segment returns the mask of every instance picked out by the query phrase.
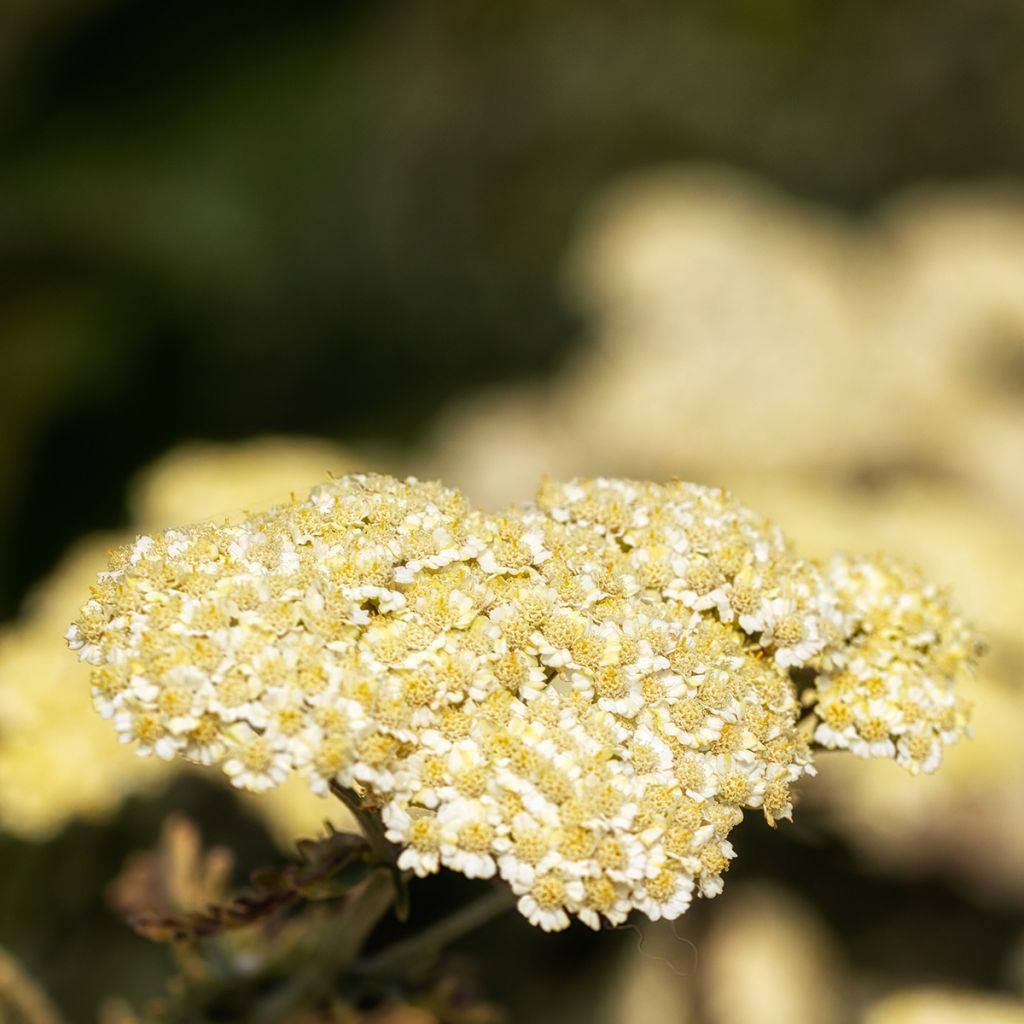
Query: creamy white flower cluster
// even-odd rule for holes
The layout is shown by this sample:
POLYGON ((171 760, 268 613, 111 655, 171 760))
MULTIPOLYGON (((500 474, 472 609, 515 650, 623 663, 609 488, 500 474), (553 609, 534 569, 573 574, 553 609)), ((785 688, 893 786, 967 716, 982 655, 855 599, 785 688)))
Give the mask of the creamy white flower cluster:
POLYGON ((904 593, 904 577, 857 562, 828 572, 793 557, 778 529, 718 491, 676 481, 666 486, 615 480, 545 482, 535 504, 500 515, 483 514, 440 484, 353 475, 315 488, 308 498, 236 525, 201 525, 141 538, 117 554, 67 638, 92 669, 92 693, 98 709, 139 752, 221 766, 238 787, 263 791, 300 772, 319 793, 334 783, 357 789, 378 806, 403 867, 423 876, 445 866, 471 877, 501 876, 519 896, 520 912, 548 931, 566 927, 573 915, 592 927, 623 921, 634 907, 654 919, 681 915, 694 895, 716 896, 734 850, 727 838, 747 809, 760 809, 770 822, 791 816, 790 785, 813 770, 796 678, 819 679, 802 702, 832 707, 839 692, 851 709, 851 733, 834 728, 822 741, 885 757, 897 750, 853 741, 874 727, 875 703, 897 694, 903 717, 882 716, 902 760, 930 769, 935 755, 912 743, 910 699, 941 743, 957 738, 963 717, 948 694, 959 665, 940 665, 932 651, 946 644, 944 608, 934 591, 904 593), (936 673, 909 690, 888 682, 921 669, 936 673), (856 689, 873 669, 884 674, 885 688, 856 689))
POLYGON ((822 747, 848 749, 863 758, 892 758, 913 773, 934 772, 941 763, 944 746, 955 743, 967 728, 967 705, 950 684, 975 662, 980 646, 965 622, 953 613, 941 591, 915 572, 882 556, 871 562, 858 562, 836 555, 826 571, 845 612, 844 643, 824 659, 830 670, 817 677, 815 714, 819 721, 813 737, 822 747))

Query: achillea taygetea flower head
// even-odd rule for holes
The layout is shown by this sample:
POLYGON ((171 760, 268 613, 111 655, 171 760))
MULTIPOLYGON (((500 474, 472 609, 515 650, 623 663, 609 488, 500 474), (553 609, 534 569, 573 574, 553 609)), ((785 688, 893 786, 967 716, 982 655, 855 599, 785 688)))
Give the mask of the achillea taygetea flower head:
POLYGON ((717 490, 676 482, 665 486, 616 480, 544 482, 535 504, 498 515, 484 514, 440 484, 353 475, 315 488, 307 499, 232 526, 199 525, 140 539, 117 554, 67 638, 92 667, 95 705, 141 753, 218 765, 242 788, 265 791, 297 772, 321 793, 333 783, 359 789, 378 805, 403 869, 426 875, 444 866, 473 877, 502 876, 520 897, 519 908, 535 925, 559 930, 575 915, 589 925, 620 922, 636 907, 653 919, 681 915, 694 895, 715 896, 734 851, 727 837, 749 808, 761 810, 770 822, 791 816, 790 785, 813 770, 810 740, 930 771, 966 726, 952 683, 972 663, 973 641, 937 591, 890 563, 838 560, 826 568, 794 557, 779 530, 717 490))

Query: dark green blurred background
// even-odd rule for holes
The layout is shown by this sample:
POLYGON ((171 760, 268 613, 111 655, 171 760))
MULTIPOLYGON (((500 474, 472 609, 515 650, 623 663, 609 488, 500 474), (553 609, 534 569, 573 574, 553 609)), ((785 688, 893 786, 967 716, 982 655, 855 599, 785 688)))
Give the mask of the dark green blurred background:
POLYGON ((1024 6, 1017 0, 925 0, 878 3, 799 0, 519 4, 127 3, 114 0, 0 0, 0 506, 3 532, 0 608, 6 614, 74 535, 121 520, 121 486, 132 472, 172 443, 189 437, 228 438, 269 431, 308 432, 345 440, 381 435, 415 444, 441 404, 484 382, 546 373, 580 340, 581 327, 559 293, 558 266, 582 209, 596 190, 626 170, 709 157, 758 171, 796 192, 856 210, 908 183, 1024 172, 1024 6))
MULTIPOLYGON (((80 533, 124 524, 124 483, 142 466, 181 439, 240 438, 259 433, 309 433, 349 443, 376 437, 415 448, 443 405, 481 385, 550 373, 585 339, 585 326, 561 292, 559 269, 580 217, 597 192, 627 171, 709 158, 758 172, 790 191, 857 213, 911 183, 1024 175, 1024 5, 1018 0, 747 0, 473 3, 144 3, 115 0, 0 0, 0 617, 13 615, 23 595, 80 533)), ((76 827, 39 857, 31 845, 3 838, 0 942, 13 942, 58 995, 72 1020, 85 1020, 119 971, 127 989, 147 990, 155 954, 102 911, 102 883, 171 805, 223 824, 225 798, 190 782, 158 806, 130 803, 110 830, 76 827), (53 878, 56 908, 46 917, 26 895, 53 878)), ((853 958, 873 969, 929 928, 931 908, 944 900, 964 943, 951 959, 927 959, 921 975, 990 984, 986 956, 1017 927, 926 886, 887 889, 854 873, 839 851, 814 852, 815 835, 740 858, 740 871, 805 882, 811 857, 835 866, 809 878, 812 895, 851 936, 853 958), (882 905, 910 925, 880 934, 860 927, 882 905)), ((516 938, 550 1008, 549 943, 519 930, 516 938)), ((591 941, 561 947, 597 956, 591 941)), ((744 841, 759 850, 762 828, 744 841)), ((498 977, 496 997, 514 994, 498 977)))

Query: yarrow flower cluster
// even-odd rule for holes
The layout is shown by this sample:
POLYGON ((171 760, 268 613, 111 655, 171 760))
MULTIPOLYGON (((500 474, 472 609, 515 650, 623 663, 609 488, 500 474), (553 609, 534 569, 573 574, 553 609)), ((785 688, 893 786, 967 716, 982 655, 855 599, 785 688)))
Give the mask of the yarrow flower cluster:
POLYGON ((928 771, 965 728, 965 711, 952 689, 974 656, 970 635, 936 590, 889 563, 838 561, 825 568, 794 557, 779 529, 714 488, 611 480, 544 482, 535 503, 497 516, 481 512, 441 484, 350 475, 315 488, 306 499, 232 526, 204 524, 144 537, 118 552, 68 635, 70 645, 91 667, 95 706, 140 753, 217 765, 241 788, 264 791, 299 772, 318 793, 335 784, 358 790, 379 807, 402 868, 424 876, 444 866, 474 878, 502 877, 531 923, 556 931, 576 917, 592 927, 622 922, 633 908, 656 920, 683 914, 694 895, 716 896, 734 851, 728 837, 748 809, 760 809, 770 823, 792 816, 791 784, 814 771, 809 739, 928 771))
POLYGON ((943 747, 956 742, 966 729, 966 707, 949 686, 974 659, 979 645, 962 619, 952 615, 942 591, 905 567, 882 556, 871 562, 855 562, 839 555, 832 560, 826 572, 845 612, 844 645, 824 660, 832 670, 817 677, 815 713, 820 722, 814 732, 815 741, 828 748, 845 748, 862 757, 893 758, 912 772, 934 772, 941 764, 943 747))

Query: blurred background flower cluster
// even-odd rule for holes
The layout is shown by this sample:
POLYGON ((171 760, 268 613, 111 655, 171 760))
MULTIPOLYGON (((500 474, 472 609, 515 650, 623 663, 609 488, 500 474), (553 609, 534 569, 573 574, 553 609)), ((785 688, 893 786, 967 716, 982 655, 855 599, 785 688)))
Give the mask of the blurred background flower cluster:
MULTIPOLYGON (((60 638, 109 547, 146 528, 245 514, 349 469, 438 475, 489 508, 530 497, 541 473, 680 477, 725 487, 783 524, 806 555, 887 548, 952 588, 989 645, 974 691, 974 734, 932 778, 910 778, 893 765, 820 757, 821 775, 777 837, 753 820, 736 834, 741 856, 723 895, 667 928, 541 937, 512 917, 491 924, 472 942, 481 990, 513 1020, 929 1024, 1024 1021, 1024 117, 1024 9, 1013 0, 814 4, 801 0, 613 4, 345 4, 153 5, 124 0, 9 0, 0 6, 0 818, 0 946, 41 984, 67 1021, 121 1020, 113 995, 142 1000, 160 987, 168 954, 126 931, 104 896, 131 850, 155 845, 168 812, 186 813, 245 868, 272 860, 345 813, 297 788, 243 801, 204 775, 136 759, 91 711, 82 668, 60 638)), ((443 877, 424 884, 428 910, 462 890, 443 877)), ((0 1017, 14 987, 0 961, 0 1017)), ((441 1013, 368 1019, 428 1024, 441 1013)))

